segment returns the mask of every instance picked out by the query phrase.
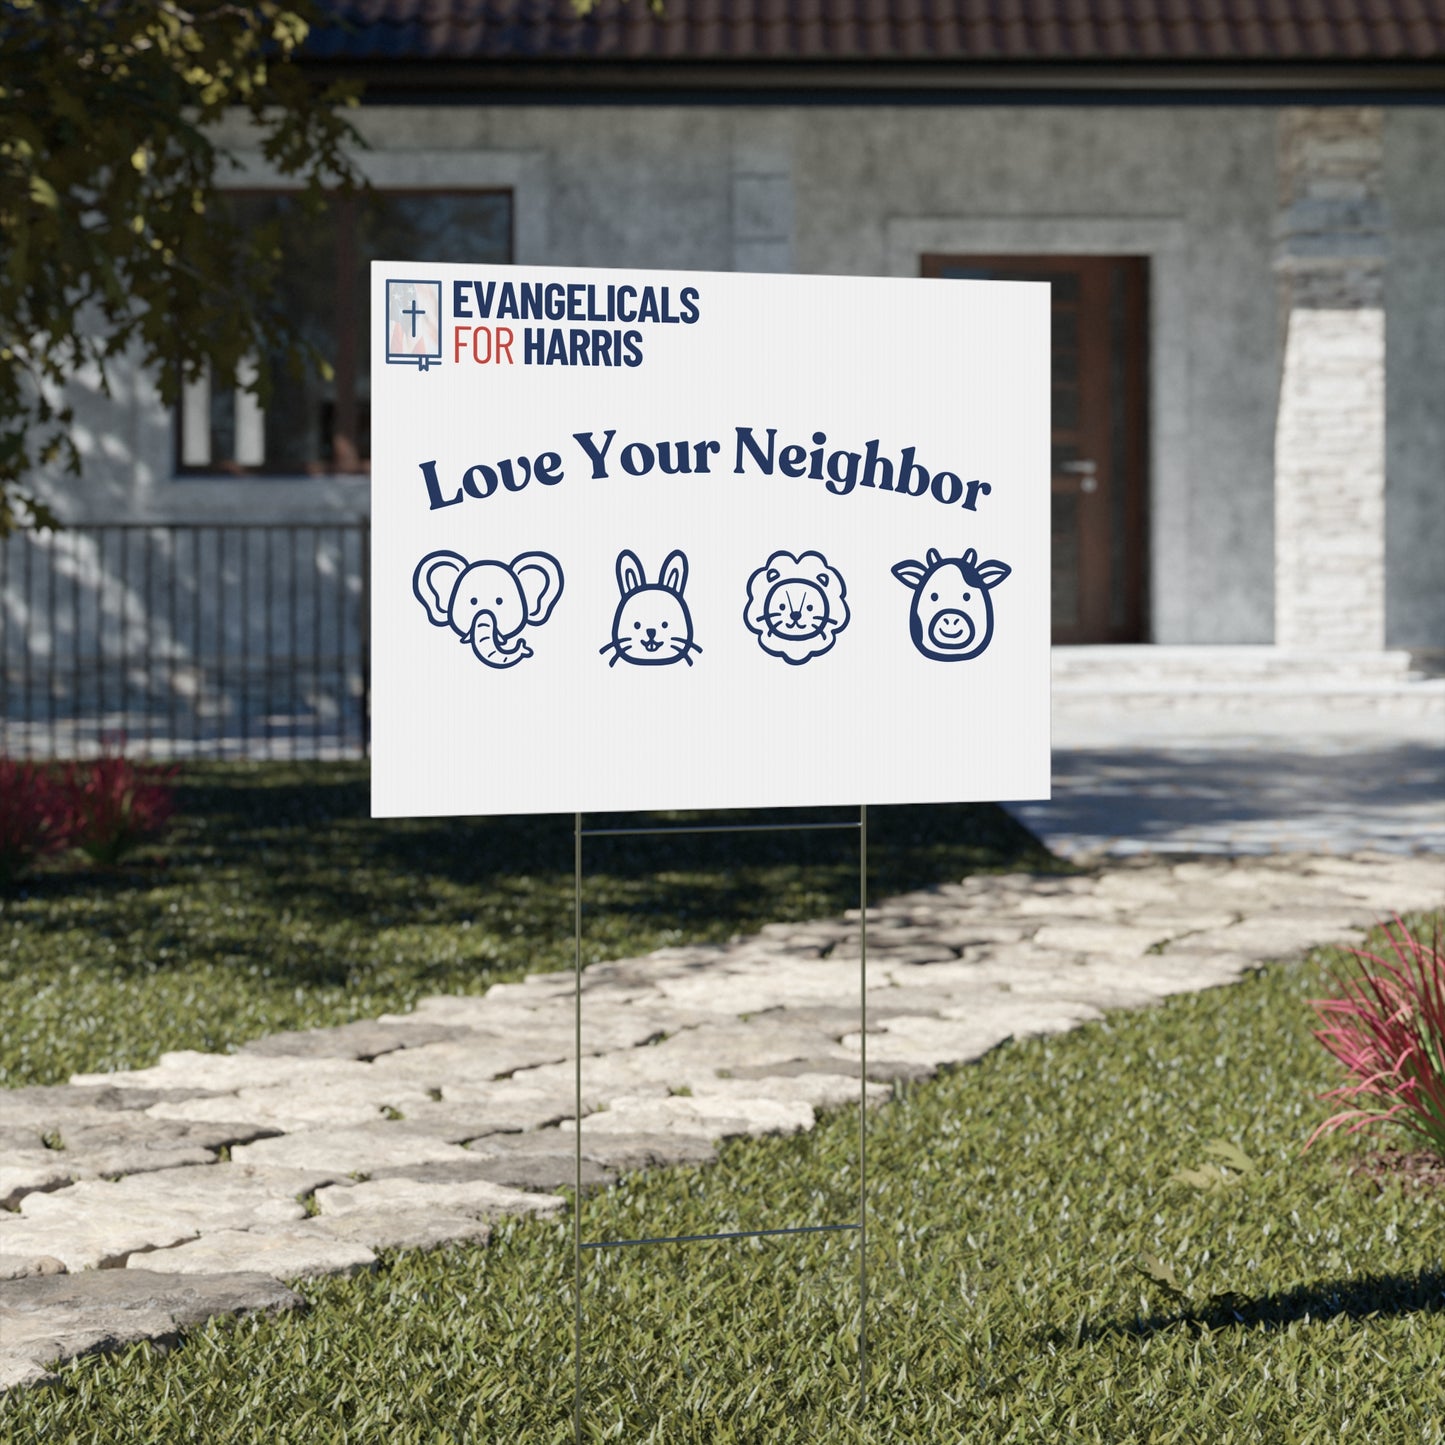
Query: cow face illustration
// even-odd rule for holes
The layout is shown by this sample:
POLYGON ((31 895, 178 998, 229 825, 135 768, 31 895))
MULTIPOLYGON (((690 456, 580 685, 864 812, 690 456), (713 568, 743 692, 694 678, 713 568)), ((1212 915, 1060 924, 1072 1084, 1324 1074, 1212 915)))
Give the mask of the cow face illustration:
POLYGON ((909 632, 915 648, 926 658, 941 661, 961 661, 979 656, 992 640, 994 619, 991 591, 1011 573, 1011 567, 997 560, 979 561, 976 549, 969 548, 961 557, 944 558, 936 549, 929 549, 923 562, 908 559, 892 567, 893 575, 913 590, 909 632))

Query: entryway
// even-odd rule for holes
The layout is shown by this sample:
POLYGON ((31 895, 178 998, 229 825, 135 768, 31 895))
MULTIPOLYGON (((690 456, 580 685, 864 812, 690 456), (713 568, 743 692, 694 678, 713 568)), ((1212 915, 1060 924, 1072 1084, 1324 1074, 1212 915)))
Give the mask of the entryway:
POLYGON ((937 278, 1047 281, 1052 287, 1052 632, 1057 644, 1139 642, 1146 638, 1145 510, 1147 491, 1147 258, 1106 256, 966 256, 929 254, 922 257, 922 275, 937 278))

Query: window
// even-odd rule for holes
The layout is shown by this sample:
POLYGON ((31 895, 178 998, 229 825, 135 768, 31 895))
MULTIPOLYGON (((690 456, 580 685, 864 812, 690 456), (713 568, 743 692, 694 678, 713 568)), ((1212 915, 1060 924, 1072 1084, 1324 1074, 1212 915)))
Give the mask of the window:
POLYGON ((322 475, 367 473, 370 459, 370 396, 369 263, 374 259, 508 263, 512 258, 512 199, 509 192, 389 191, 334 204, 319 218, 305 216, 297 196, 282 192, 235 192, 228 198, 234 214, 246 226, 280 222, 286 250, 279 297, 303 334, 332 365, 332 380, 312 374, 299 381, 272 357, 255 364, 274 368, 271 401, 265 410, 244 389, 203 380, 184 386, 177 425, 177 471, 183 475, 322 475))

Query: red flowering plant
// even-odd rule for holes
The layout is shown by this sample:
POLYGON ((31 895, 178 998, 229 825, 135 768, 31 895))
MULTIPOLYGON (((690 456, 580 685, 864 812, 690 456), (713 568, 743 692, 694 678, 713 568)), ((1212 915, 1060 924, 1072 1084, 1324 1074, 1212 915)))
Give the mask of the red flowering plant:
POLYGON ((1314 1036, 1345 1066, 1350 1080, 1319 1097, 1352 1104, 1318 1126, 1305 1148, 1323 1134, 1345 1126, 1350 1134, 1385 1123, 1396 1124, 1445 1159, 1445 958, 1438 930, 1431 945, 1416 939, 1397 916, 1394 931, 1385 927, 1394 960, 1358 950, 1350 951, 1364 971, 1352 977, 1335 976, 1343 997, 1310 1001, 1323 1026, 1314 1036))
POLYGON ((125 854, 161 833, 176 809, 171 781, 178 769, 139 765, 124 757, 107 755, 87 764, 71 764, 66 771, 64 785, 69 802, 72 825, 72 842, 100 866, 114 866, 125 854))
POLYGON ((71 840, 71 822, 68 793, 49 768, 39 764, 0 758, 0 886, 8 885, 41 856, 63 850, 71 840))

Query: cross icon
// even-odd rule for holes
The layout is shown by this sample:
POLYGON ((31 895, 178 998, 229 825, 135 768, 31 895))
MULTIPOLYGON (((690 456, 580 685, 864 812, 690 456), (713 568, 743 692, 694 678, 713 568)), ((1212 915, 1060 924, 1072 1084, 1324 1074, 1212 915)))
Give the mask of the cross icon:
POLYGON ((401 314, 411 317, 411 336, 415 339, 417 318, 427 314, 424 308, 419 307, 414 298, 412 304, 409 308, 403 308, 401 314))

